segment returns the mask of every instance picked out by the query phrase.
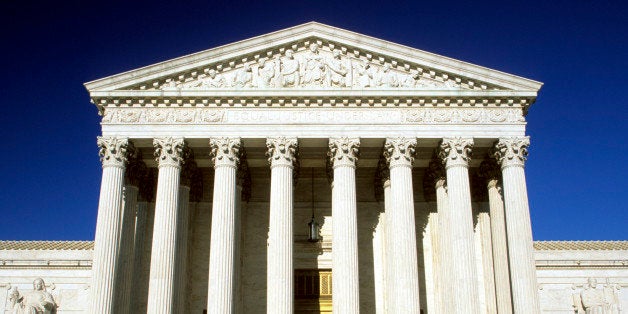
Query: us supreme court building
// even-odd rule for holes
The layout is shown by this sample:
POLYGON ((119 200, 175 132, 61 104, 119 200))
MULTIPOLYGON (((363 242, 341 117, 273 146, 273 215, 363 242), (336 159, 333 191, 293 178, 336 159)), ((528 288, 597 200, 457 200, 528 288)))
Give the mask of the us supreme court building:
POLYGON ((526 134, 526 115, 534 103, 542 83, 345 30, 312 22, 86 83, 89 96, 102 117, 102 134, 97 140, 103 167, 95 242, 0 241, 0 304, 11 314, 10 289, 15 286, 27 292, 33 279, 42 276, 61 313, 619 313, 628 306, 628 242, 619 241, 533 241, 526 185, 525 165, 531 140, 526 134))

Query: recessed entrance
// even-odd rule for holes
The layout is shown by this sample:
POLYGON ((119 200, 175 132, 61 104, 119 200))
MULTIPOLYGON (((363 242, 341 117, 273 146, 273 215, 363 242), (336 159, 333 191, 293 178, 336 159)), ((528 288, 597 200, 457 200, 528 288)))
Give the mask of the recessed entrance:
POLYGON ((295 313, 311 314, 316 313, 332 313, 332 273, 330 269, 299 269, 295 271, 295 313))

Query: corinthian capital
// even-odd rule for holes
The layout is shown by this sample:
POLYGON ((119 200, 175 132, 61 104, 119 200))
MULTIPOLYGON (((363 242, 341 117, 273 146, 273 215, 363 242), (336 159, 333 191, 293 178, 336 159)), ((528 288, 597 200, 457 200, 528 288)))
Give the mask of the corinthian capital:
POLYGON ((499 138, 494 147, 493 155, 502 168, 502 169, 511 166, 518 166, 523 167, 528 155, 528 148, 530 144, 529 137, 525 136, 526 137, 499 138))
POLYGON ((153 144, 155 151, 154 155, 158 163, 159 167, 166 166, 180 167, 183 163, 185 158, 185 142, 183 138, 163 137, 165 138, 154 138, 153 144))
POLYGON ((297 138, 292 138, 279 137, 275 138, 268 138, 266 141, 267 150, 266 155, 271 166, 271 168, 277 166, 283 166, 292 167, 296 165, 297 161, 297 153, 298 147, 297 138))
POLYGON ((412 138, 388 138, 385 142, 384 151, 383 153, 390 168, 398 166, 404 166, 411 167, 414 161, 415 149, 417 143, 416 139, 412 138))
POLYGON ((129 142, 127 138, 109 137, 103 137, 99 136, 97 139, 97 144, 99 147, 99 154, 103 167, 125 167, 128 158, 127 153, 129 142))
POLYGON ((238 164, 239 166, 240 158, 241 138, 213 138, 210 139, 211 155, 215 167, 227 166, 237 168, 238 164))
POLYGON ((359 156, 359 152, 360 142, 359 138, 351 138, 344 137, 340 138, 329 138, 329 148, 328 155, 330 163, 333 169, 340 166, 351 167, 355 167, 355 165, 359 156))
POLYGON ((467 138, 457 137, 455 138, 443 138, 440 144, 440 150, 438 154, 439 157, 445 165, 446 168, 458 166, 468 167, 468 163, 471 157, 473 145, 473 138, 467 138))

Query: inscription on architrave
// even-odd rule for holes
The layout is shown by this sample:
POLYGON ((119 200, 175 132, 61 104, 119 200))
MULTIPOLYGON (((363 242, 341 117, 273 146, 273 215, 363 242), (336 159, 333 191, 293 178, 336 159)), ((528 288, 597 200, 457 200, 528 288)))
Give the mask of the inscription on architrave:
POLYGON ((376 108, 358 109, 349 109, 337 108, 333 109, 311 108, 306 109, 252 108, 234 108, 230 109, 210 108, 108 108, 103 115, 102 124, 254 124, 258 125, 277 124, 297 124, 301 125, 316 124, 330 125, 343 124, 353 125, 362 124, 388 125, 393 124, 514 124, 525 123, 522 110, 515 108, 427 108, 405 109, 380 109, 376 108))

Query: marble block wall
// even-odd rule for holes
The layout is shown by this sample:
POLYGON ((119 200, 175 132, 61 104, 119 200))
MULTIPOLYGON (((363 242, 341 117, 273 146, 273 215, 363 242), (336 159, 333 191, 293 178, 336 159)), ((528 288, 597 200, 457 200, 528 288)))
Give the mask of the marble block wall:
POLYGON ((9 299, 11 291, 16 287, 21 294, 26 294, 33 290, 33 280, 40 277, 45 281, 46 291, 52 295, 58 307, 58 313, 86 313, 90 294, 92 250, 67 250, 45 249, 35 249, 33 250, 0 250, 0 313, 13 313, 9 299))

